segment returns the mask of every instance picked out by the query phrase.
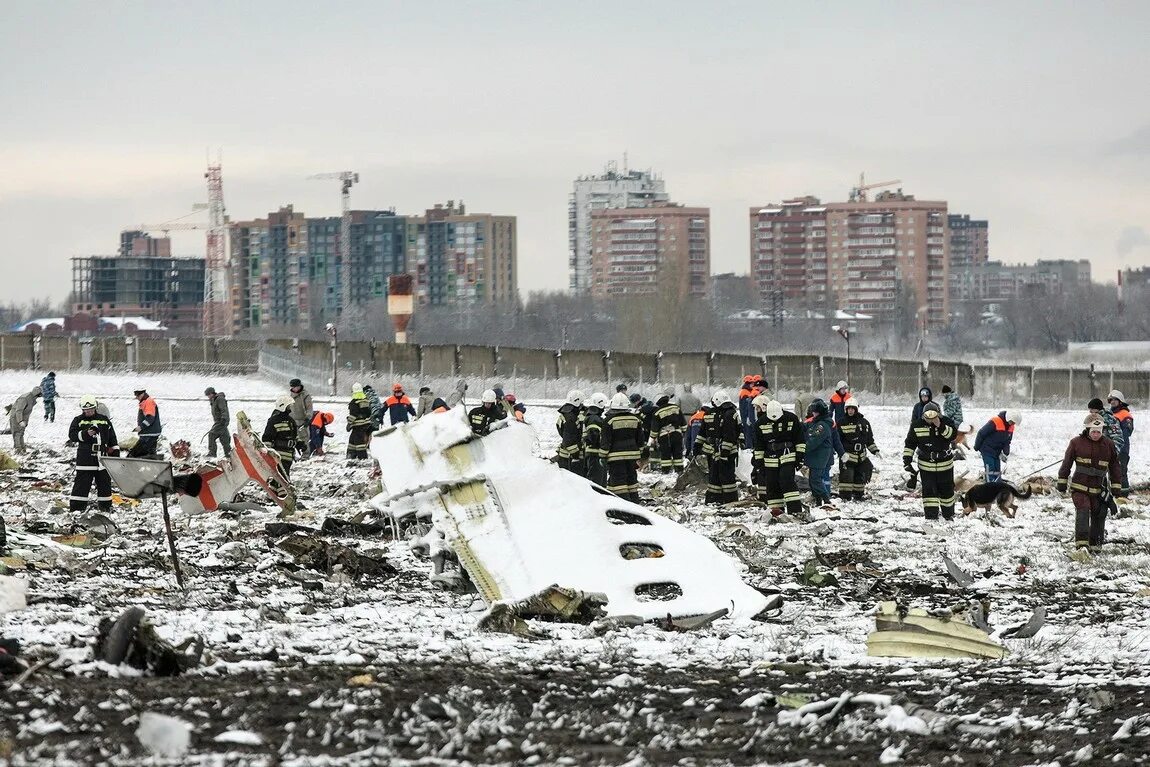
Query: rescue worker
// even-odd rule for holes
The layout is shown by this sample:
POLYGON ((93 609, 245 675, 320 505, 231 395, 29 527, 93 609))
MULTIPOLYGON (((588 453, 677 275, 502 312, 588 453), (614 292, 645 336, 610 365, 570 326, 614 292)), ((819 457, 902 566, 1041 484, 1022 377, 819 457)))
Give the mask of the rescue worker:
POLYGON ((738 501, 737 482, 735 473, 739 450, 739 444, 742 433, 738 409, 725 390, 719 389, 713 396, 712 403, 716 409, 714 416, 713 427, 709 434, 712 450, 708 465, 708 481, 705 497, 705 504, 724 504, 738 501))
POLYGON ((933 402, 933 391, 928 387, 924 387, 919 390, 919 400, 912 409, 912 416, 911 421, 912 423, 921 419, 923 410, 926 404, 933 402))
POLYGON ((519 422, 524 422, 526 408, 524 404, 518 401, 515 394, 509 393, 503 398, 509 415, 519 422))
POLYGON ((844 379, 837 382, 836 387, 829 400, 831 411, 832 419, 836 425, 840 423, 845 415, 845 405, 846 401, 850 396, 850 387, 844 379))
POLYGON ((672 400, 673 394, 669 392, 664 394, 656 401, 656 409, 652 418, 652 432, 657 437, 658 456, 652 463, 654 468, 666 474, 672 471, 679 472, 683 471, 683 435, 686 429, 686 422, 678 403, 672 400))
POLYGON ((55 401, 57 396, 56 383, 56 372, 50 372, 40 381, 44 410, 44 421, 54 422, 56 405, 55 401))
POLYGON ((695 417, 701 409, 702 404, 700 398, 693 393, 691 384, 687 383, 683 385, 683 391, 679 398, 680 409, 688 424, 684 444, 684 454, 689 460, 694 454, 694 445, 701 423, 702 416, 695 417))
POLYGON ((1003 410, 989 420, 977 433, 973 449, 982 456, 985 469, 985 481, 989 483, 1000 481, 1005 463, 1009 455, 1013 434, 1016 426, 1021 423, 1022 415, 1014 410, 1003 410))
POLYGON ((1128 467, 1130 455, 1131 440, 1134 429, 1134 421, 1128 405, 1121 391, 1117 390, 1112 390, 1107 397, 1111 412, 1119 423, 1124 437, 1122 445, 1118 448, 1121 462, 1121 480, 1117 485, 1114 493, 1117 498, 1127 498, 1130 491, 1128 476, 1128 467))
POLYGON ((703 457, 707 465, 714 453, 711 437, 714 431, 715 418, 717 409, 714 405, 714 396, 711 401, 703 405, 696 414, 699 420, 699 429, 695 444, 695 454, 703 457))
POLYGON ((41 395, 41 388, 36 386, 26 393, 19 396, 9 407, 9 419, 15 454, 21 454, 26 452, 24 434, 37 400, 41 395))
POLYGON ((311 394, 305 388, 300 379, 294 378, 289 381, 290 409, 290 416, 296 424, 296 439, 298 451, 302 457, 307 454, 308 446, 310 439, 310 424, 315 411, 311 394))
POLYGON ((217 442, 222 449, 225 457, 230 456, 232 449, 229 427, 230 423, 230 414, 225 394, 217 391, 214 387, 207 387, 204 392, 209 401, 212 420, 212 426, 208 433, 208 457, 217 457, 217 442))
POLYGON ((420 388, 416 412, 416 419, 420 418, 424 415, 432 411, 432 406, 436 398, 430 387, 424 386, 420 388))
POLYGON ((362 387, 371 410, 373 426, 373 430, 377 430, 382 426, 384 413, 382 401, 375 389, 369 383, 362 387))
POLYGON ((821 505, 830 503, 831 484, 830 479, 831 468, 834 462, 834 426, 827 403, 821 398, 815 398, 808 407, 805 434, 805 445, 804 462, 808 470, 807 476, 814 503, 821 505))
POLYGON ((480 404, 468 412, 468 420, 472 433, 480 437, 485 436, 491 432, 494 422, 506 419, 506 413, 498 404, 496 393, 491 388, 482 392, 480 404))
POLYGON ((76 474, 69 498, 69 509, 73 512, 83 512, 87 507, 92 484, 96 485, 98 509, 107 513, 112 508, 112 484, 108 472, 100 465, 99 456, 118 455, 117 439, 111 420, 97 412, 97 399, 88 393, 80 398, 81 413, 74 418, 69 427, 68 441, 76 445, 75 467, 76 474))
POLYGON ((349 414, 346 428, 349 434, 346 456, 349 460, 366 460, 368 456, 368 446, 374 430, 370 406, 361 383, 353 383, 351 399, 348 406, 349 414))
POLYGON ((1080 548, 1101 546, 1105 540, 1105 523, 1110 503, 1111 487, 1118 484, 1122 478, 1120 455, 1114 443, 1104 435, 1105 421, 1096 415, 1087 415, 1082 433, 1070 440, 1058 473, 1056 488, 1063 495, 1069 488, 1075 511, 1075 545, 1080 548))
POLYGON ((1088 411, 1102 419, 1104 423, 1104 435, 1113 442, 1121 455, 1126 441, 1124 432, 1118 420, 1100 398, 1093 398, 1088 403, 1088 411))
POLYGON ((648 436, 640 417, 630 406, 630 401, 626 393, 617 392, 612 399, 604 420, 600 450, 606 452, 607 470, 607 489, 624 499, 639 503, 639 486, 637 469, 643 447, 646 443, 648 436))
POLYGON ((904 469, 908 476, 907 489, 913 490, 920 478, 922 482, 922 500, 925 518, 929 520, 937 520, 941 514, 943 519, 952 520, 954 516, 955 493, 951 444, 957 432, 954 423, 941 414, 941 409, 934 401, 923 404, 922 416, 911 423, 904 444, 903 459, 904 469), (917 456, 918 470, 913 469, 912 460, 917 456))
POLYGON ((298 431, 295 420, 290 412, 294 405, 295 399, 294 395, 286 395, 278 399, 266 424, 262 436, 262 441, 269 447, 277 453, 285 477, 290 477, 290 470, 295 457, 298 441, 298 431))
MULTIPOLYGON (((603 430, 605 423, 603 414, 610 403, 603 392, 594 392, 587 402, 583 428, 581 446, 585 464, 586 477, 600 487, 607 487, 607 475, 606 452, 603 447, 603 430)), ((514 396, 508 395, 509 401, 514 396)))
POLYGON ((779 516, 785 508, 787 513, 795 514, 801 511, 802 507, 795 476, 795 472, 803 460, 806 447, 801 420, 793 413, 784 410, 779 402, 761 395, 755 399, 756 407, 761 408, 761 415, 758 419, 752 462, 755 483, 760 489, 760 496, 768 506, 773 516, 779 516))
POLYGON ((128 451, 128 457, 138 458, 157 454, 159 438, 162 432, 162 425, 158 405, 143 387, 133 391, 138 402, 137 421, 137 426, 133 431, 138 433, 139 441, 128 451))
POLYGON ((738 412, 742 426, 742 435, 741 444, 748 448, 753 445, 755 430, 755 421, 756 417, 753 405, 753 401, 758 393, 755 386, 755 377, 751 375, 745 375, 739 393, 738 412))
POLYGON ((395 383, 392 388, 392 395, 385 400, 383 404, 391 425, 408 422, 411 417, 416 415, 416 411, 409 398, 405 393, 401 384, 395 383))
POLYGON ((560 438, 560 444, 557 450, 559 467, 580 475, 585 475, 581 452, 584 393, 579 390, 570 390, 567 395, 565 402, 559 409, 556 424, 556 428, 560 438))
POLYGON ((311 455, 317 456, 321 456, 325 455, 323 447, 325 437, 335 437, 334 433, 328 431, 327 427, 334 422, 334 414, 329 412, 316 411, 309 426, 309 451, 311 455))
POLYGON ((839 486, 839 496, 845 500, 864 500, 865 489, 873 473, 873 465, 868 454, 879 455, 880 451, 874 441, 872 428, 868 420, 859 411, 857 399, 852 395, 845 400, 843 419, 836 424, 845 451, 840 461, 839 486))

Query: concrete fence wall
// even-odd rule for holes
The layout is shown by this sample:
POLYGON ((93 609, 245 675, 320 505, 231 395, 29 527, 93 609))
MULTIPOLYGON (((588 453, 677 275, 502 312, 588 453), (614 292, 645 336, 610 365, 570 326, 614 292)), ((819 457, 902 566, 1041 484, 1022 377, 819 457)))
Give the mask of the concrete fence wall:
MULTIPOLYGON (((344 383, 358 375, 375 379, 470 378, 491 381, 506 379, 551 381, 574 380, 607 386, 623 381, 635 387, 689 383, 737 388, 745 375, 763 375, 775 392, 830 392, 837 380, 849 380, 853 388, 885 402, 913 400, 920 386, 929 386, 940 399, 944 384, 973 400, 985 403, 1082 405, 1092 397, 1103 397, 1116 388, 1132 403, 1150 402, 1150 372, 1082 364, 1073 367, 973 364, 952 360, 850 359, 829 355, 756 355, 703 352, 667 352, 647 354, 598 350, 557 350, 475 345, 410 345, 356 341, 338 343, 339 380, 344 383)), ((285 338, 258 341, 194 338, 65 337, 0 334, 0 369, 186 371, 221 373, 263 373, 290 378, 294 368, 316 389, 331 385, 331 342, 285 338)))

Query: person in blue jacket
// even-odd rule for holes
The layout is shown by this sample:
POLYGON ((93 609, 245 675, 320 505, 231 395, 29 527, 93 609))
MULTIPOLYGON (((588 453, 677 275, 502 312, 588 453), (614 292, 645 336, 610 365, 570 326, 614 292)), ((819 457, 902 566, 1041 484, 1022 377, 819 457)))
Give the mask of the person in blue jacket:
POLYGON ((912 411, 911 423, 915 422, 921 419, 925 405, 933 401, 933 391, 928 387, 924 387, 919 390, 919 400, 915 405, 912 411))
POLYGON ((827 404, 822 398, 817 398, 808 406, 808 416, 805 430, 806 442, 804 461, 808 469, 809 485, 816 504, 825 504, 830 502, 831 483, 830 474, 834 459, 833 438, 834 427, 827 404))
POLYGON ((997 482, 1001 479, 1003 467, 1010 453, 1011 442, 1015 428, 1022 420, 1021 414, 1011 410, 1003 410, 989 420, 977 433, 974 448, 983 458, 987 482, 997 482))
POLYGON ((409 398, 405 393, 401 384, 395 383, 392 388, 393 394, 383 402, 384 409, 388 416, 390 425, 409 422, 409 418, 416 416, 416 411, 409 398))

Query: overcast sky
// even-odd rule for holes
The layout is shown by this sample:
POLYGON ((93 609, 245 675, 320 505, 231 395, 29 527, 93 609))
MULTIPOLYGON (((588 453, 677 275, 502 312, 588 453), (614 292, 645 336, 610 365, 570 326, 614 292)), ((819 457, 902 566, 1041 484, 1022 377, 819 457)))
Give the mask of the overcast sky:
MULTIPOLYGON (((121 228, 180 217, 206 197, 203 175, 206 147, 222 147, 227 211, 233 219, 255 218, 290 202, 309 215, 338 215, 338 183, 303 180, 310 173, 351 169, 362 174, 352 205, 414 213, 448 199, 463 199, 472 211, 518 215, 521 291, 567 286, 567 196, 576 175, 595 173, 627 151, 631 166, 657 170, 675 201, 712 208, 714 272, 749 270, 748 207, 807 193, 842 201, 862 170, 871 181, 901 178, 903 190, 990 221, 991 257, 1008 262, 1089 257, 1097 278, 1111 279, 1119 266, 1150 264, 1150 48, 1150 2, 669 2, 302 2, 52 2, 0 0, 0 261, 9 278, 0 282, 0 301, 64 297, 71 288, 70 256, 114 252, 121 228)), ((180 254, 203 254, 203 235, 191 232, 175 239, 180 254)))

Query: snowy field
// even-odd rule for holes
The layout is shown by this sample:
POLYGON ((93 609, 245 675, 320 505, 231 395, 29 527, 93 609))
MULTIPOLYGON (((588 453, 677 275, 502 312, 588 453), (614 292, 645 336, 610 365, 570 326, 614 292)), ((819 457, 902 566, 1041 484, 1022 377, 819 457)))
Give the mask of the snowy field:
MULTIPOLYGON (((1062 764, 1100 760, 1141 763, 1150 749, 1150 526, 1142 491, 1108 527, 1110 544, 1085 563, 1070 559, 1070 500, 1044 495, 1021 502, 1017 519, 982 513, 950 523, 925 523, 918 499, 901 488, 901 452, 911 407, 860 407, 872 422, 881 453, 869 500, 813 510, 813 522, 772 523, 761 507, 718 511, 661 475, 640 475, 654 509, 710 537, 745 562, 747 583, 785 596, 783 612, 766 622, 718 622, 704 630, 679 634, 650 625, 598 634, 586 625, 546 623, 532 626, 548 638, 534 641, 476 630, 477 598, 434 588, 427 582, 428 564, 412 556, 407 543, 376 535, 331 537, 360 551, 381 551, 398 574, 354 579, 290 572, 264 525, 277 522, 277 509, 175 518, 188 588, 177 590, 168 564, 158 501, 118 507, 113 515, 121 531, 100 549, 51 544, 50 536, 72 531, 64 498, 72 480, 65 433, 82 393, 107 401, 120 436, 131 433, 136 404, 130 392, 142 380, 159 403, 166 438, 187 439, 201 456, 210 419, 202 388, 213 384, 260 429, 282 387, 257 377, 62 375, 56 423, 45 424, 38 404, 26 437, 32 452, 23 471, 0 473, 0 504, 21 576, 29 582, 29 608, 0 618, 0 635, 21 640, 27 659, 46 664, 15 689, 3 690, 0 764, 152 764, 134 733, 145 711, 180 717, 192 726, 191 754, 169 763, 226 764, 630 764, 879 763, 1062 764), (995 630, 1023 622, 1037 605, 1048 608, 1048 623, 1034 639, 1004 641, 1010 653, 1003 662, 869 659, 865 643, 879 599, 896 597, 932 609, 975 598, 986 600, 995 630), (165 640, 203 637, 207 661, 180 678, 148 678, 94 660, 92 645, 99 621, 142 606, 165 640), (824 723, 790 721, 787 696, 836 697, 846 692, 886 692, 950 716, 949 729, 915 718, 850 711, 824 723), (838 570, 834 588, 803 587, 796 578, 816 550, 828 560, 867 563, 838 570), (945 578, 944 552, 976 577, 964 591, 945 578), (978 734, 955 728, 955 721, 987 727, 978 734)), ((299 463, 292 475, 304 507, 290 521, 310 526, 360 513, 373 492, 367 468, 343 461, 345 400, 316 396, 316 405, 337 413, 328 457, 299 463)), ((1085 411, 1023 410, 1006 475, 1017 481, 1059 459, 1085 411)), ((555 452, 554 407, 526 402, 543 458, 555 452)), ((6 404, 39 381, 40 374, 6 373, 0 381, 0 396, 6 404)), ((1148 445, 1135 433, 1130 479, 1137 488, 1148 483, 1148 445)), ((967 404, 966 419, 978 426, 997 411, 967 404)), ((982 469, 974 454, 958 471, 982 469)), ((263 501, 250 484, 242 498, 263 501)))

